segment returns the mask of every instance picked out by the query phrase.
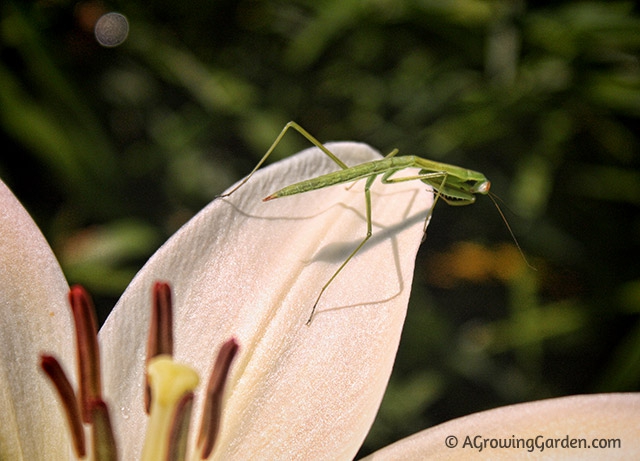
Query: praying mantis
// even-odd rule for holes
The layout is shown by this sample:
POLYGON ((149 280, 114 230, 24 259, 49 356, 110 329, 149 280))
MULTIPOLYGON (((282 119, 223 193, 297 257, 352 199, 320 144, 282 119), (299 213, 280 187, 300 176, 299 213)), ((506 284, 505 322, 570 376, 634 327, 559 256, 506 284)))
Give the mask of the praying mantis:
MULTIPOLYGON (((227 193, 217 196, 216 198, 228 197, 244 185, 263 164, 272 153, 289 129, 295 130, 318 148, 340 167, 339 170, 287 186, 262 199, 265 201, 315 190, 338 184, 348 183, 366 179, 364 190, 366 209, 366 235, 323 286, 316 299, 306 324, 310 325, 319 302, 326 290, 349 262, 361 249, 372 236, 372 221, 370 188, 377 177, 381 175, 381 183, 388 184, 416 180, 422 181, 433 189, 435 198, 425 220, 424 229, 425 233, 436 203, 440 198, 450 205, 459 206, 474 204, 477 194, 485 195, 489 194, 491 183, 482 173, 456 166, 425 159, 414 155, 398 156, 398 149, 394 149, 382 159, 365 162, 354 166, 348 166, 314 137, 298 124, 292 121, 287 123, 266 153, 250 173, 236 186, 227 193), (416 175, 393 178, 395 174, 408 168, 420 169, 416 175)), ((495 204, 504 220, 504 216, 494 199, 495 204)), ((507 222, 508 230, 514 238, 513 234, 507 222)))

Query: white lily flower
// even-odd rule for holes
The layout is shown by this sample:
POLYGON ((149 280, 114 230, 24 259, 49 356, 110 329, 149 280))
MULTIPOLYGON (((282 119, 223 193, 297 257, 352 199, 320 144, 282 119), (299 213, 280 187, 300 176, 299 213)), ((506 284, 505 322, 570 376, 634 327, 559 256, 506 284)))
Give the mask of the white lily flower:
MULTIPOLYGON (((154 256, 131 283, 100 332, 102 397, 109 408, 119 459, 156 459, 143 448, 145 438, 158 446, 167 440, 167 412, 150 421, 145 412, 145 369, 152 289, 160 300, 155 305, 168 304, 168 287, 158 288, 157 280, 166 280, 172 285, 174 306, 173 361, 161 355, 148 366, 152 389, 164 385, 155 376, 174 376, 168 382, 175 388, 152 391, 152 395, 175 400, 170 405, 189 414, 191 390, 198 384, 196 376, 209 377, 221 398, 221 417, 204 416, 205 384, 196 388, 189 442, 191 460, 197 456, 196 441, 200 420, 220 426, 211 459, 353 459, 371 425, 390 374, 404 320, 416 252, 421 240, 423 221, 431 200, 417 181, 373 188, 374 236, 327 290, 310 327, 305 324, 318 291, 363 236, 364 226, 362 184, 349 189, 339 186, 264 203, 259 200, 283 185, 336 169, 321 153, 308 151, 265 169, 230 198, 214 201, 173 236, 154 256), (218 350, 222 358, 214 365, 218 350)), ((75 378, 74 325, 65 299, 70 291, 54 256, 32 220, 4 184, 0 183, 0 364, 0 458, 15 460, 77 459, 59 398, 39 367, 40 354, 55 356, 65 369, 73 387, 78 385, 75 378)), ((449 459, 530 455, 509 449, 463 447, 466 435, 490 438, 572 437, 621 439, 620 450, 546 450, 543 455, 635 459, 640 451, 637 439, 640 394, 613 395, 581 396, 518 405, 476 414, 429 429, 372 455, 369 459, 449 459), (446 448, 451 434, 458 438, 458 448, 446 448)), ((350 165, 378 157, 368 146, 345 142, 330 147, 350 165)), ((72 305, 88 304, 80 289, 71 289, 72 305)), ((102 421, 103 405, 95 405, 94 424, 102 421)))
MULTIPOLYGON (((423 222, 432 200, 417 181, 372 187, 374 235, 325 292, 310 327, 305 325, 317 293, 365 234, 363 185, 333 187, 264 203, 260 199, 285 185, 337 169, 335 165, 315 149, 309 150, 263 170, 231 197, 214 201, 173 236, 149 261, 129 286, 100 331, 102 397, 108 406, 120 459, 140 459, 148 425, 144 405, 146 345, 150 319, 150 294, 157 279, 169 282, 174 292, 174 360, 193 367, 202 378, 211 374, 216 353, 231 337, 241 346, 227 377, 217 443, 210 459, 349 459, 355 455, 372 423, 390 375, 406 311, 416 253, 422 238, 423 222)), ((66 370, 73 387, 77 384, 69 370, 75 370, 72 321, 65 300, 69 289, 51 251, 29 216, 2 184, 0 234, 2 309, 0 324, 3 346, 0 366, 1 412, 9 422, 0 428, 0 453, 3 459, 73 459, 69 429, 53 387, 37 367, 40 353, 54 355, 66 370)), ((349 165, 380 157, 364 144, 338 143, 329 147, 349 165)), ((194 421, 201 421, 203 385, 195 390, 194 421)), ((190 453, 194 453, 197 424, 192 424, 189 439, 190 453)))

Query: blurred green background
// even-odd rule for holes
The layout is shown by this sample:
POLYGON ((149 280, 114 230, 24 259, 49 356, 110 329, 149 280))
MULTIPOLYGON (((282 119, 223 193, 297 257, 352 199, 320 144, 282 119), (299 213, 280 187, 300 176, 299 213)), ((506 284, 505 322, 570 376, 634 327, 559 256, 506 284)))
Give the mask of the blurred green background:
MULTIPOLYGON (((505 213, 535 271, 526 267, 493 203, 482 196, 474 206, 455 208, 439 204, 418 257, 409 315, 393 377, 380 412, 361 454, 452 418, 511 403, 578 393, 640 390, 640 159, 639 154, 640 82, 640 18, 634 2, 478 0, 353 0, 126 2, 44 0, 33 2, 4 1, 0 7, 0 175, 31 213, 53 247, 71 283, 83 283, 96 298, 102 321, 135 273, 162 242, 222 190, 249 172, 288 120, 295 120, 321 140, 355 140, 367 142, 386 153, 392 149, 483 171, 505 204, 505 213), (127 16, 131 29, 125 44, 111 48, 99 46, 92 32, 96 19, 110 10, 127 16)), ((281 158, 308 146, 301 137, 290 135, 277 153, 281 158)))

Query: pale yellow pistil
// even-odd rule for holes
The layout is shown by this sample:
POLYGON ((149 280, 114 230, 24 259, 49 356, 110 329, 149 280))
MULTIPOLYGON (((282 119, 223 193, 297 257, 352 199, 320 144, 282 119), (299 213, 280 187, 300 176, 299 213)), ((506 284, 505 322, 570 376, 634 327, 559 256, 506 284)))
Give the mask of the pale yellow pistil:
POLYGON ((168 355, 159 355, 150 360, 147 369, 149 384, 151 388, 151 406, 145 442, 142 454, 142 461, 152 461, 169 459, 170 441, 174 439, 172 432, 176 430, 176 414, 183 398, 192 392, 198 384, 199 378, 196 372, 191 368, 185 365, 177 363, 168 355))

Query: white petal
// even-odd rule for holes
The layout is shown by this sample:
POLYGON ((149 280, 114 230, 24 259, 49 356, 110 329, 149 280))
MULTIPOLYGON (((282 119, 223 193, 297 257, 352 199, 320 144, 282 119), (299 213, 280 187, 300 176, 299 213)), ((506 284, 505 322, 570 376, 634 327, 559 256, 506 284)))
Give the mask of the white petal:
POLYGON ((26 211, 5 185, 0 181, 0 411, 3 420, 0 426, 0 454, 2 459, 29 460, 60 459, 69 452, 69 443, 66 434, 66 425, 54 391, 44 374, 39 370, 39 357, 42 352, 52 353, 60 359, 68 371, 74 371, 75 362, 72 345, 73 329, 69 308, 66 304, 68 286, 56 259, 41 233, 26 211))
MULTIPOLYGON (((422 239, 423 223, 432 198, 422 183, 413 181, 390 185, 375 184, 372 190, 374 236, 329 287, 310 326, 304 325, 321 287, 363 238, 366 231, 363 181, 348 189, 344 184, 262 203, 261 199, 286 185, 338 169, 336 165, 314 148, 260 171, 230 198, 214 201, 165 244, 137 276, 102 329, 106 393, 115 406, 114 418, 119 432, 132 440, 123 452, 124 459, 134 459, 140 451, 142 408, 142 373, 151 284, 158 278, 172 283, 176 307, 176 358, 196 367, 206 380, 216 353, 222 342, 235 335, 240 345, 228 389, 216 459, 249 459, 252 455, 265 459, 337 459, 354 457, 372 422, 388 380, 398 345, 410 291, 416 252, 422 239)), ((380 158, 369 146, 353 143, 335 143, 328 147, 350 165, 380 158)))
POLYGON ((640 393, 602 394, 573 396, 512 405, 474 414, 453 420, 424 431, 395 443, 367 457, 362 461, 417 460, 487 460, 547 459, 598 460, 623 460, 640 459, 640 393), (480 452, 478 447, 486 445, 483 439, 505 439, 503 443, 518 443, 521 448, 491 448, 491 440, 480 452), (620 441, 619 447, 601 448, 580 448, 581 444, 585 446, 614 443, 614 438, 620 441), (458 443, 454 448, 448 448, 447 444, 458 443), (564 448, 571 443, 575 443, 575 448, 564 448), (584 439, 580 441, 569 442, 573 439, 584 439), (524 439, 519 443, 513 439, 524 439))

